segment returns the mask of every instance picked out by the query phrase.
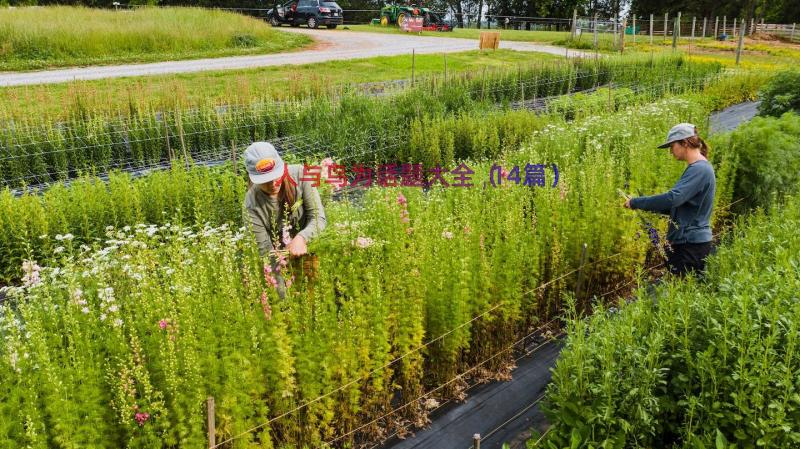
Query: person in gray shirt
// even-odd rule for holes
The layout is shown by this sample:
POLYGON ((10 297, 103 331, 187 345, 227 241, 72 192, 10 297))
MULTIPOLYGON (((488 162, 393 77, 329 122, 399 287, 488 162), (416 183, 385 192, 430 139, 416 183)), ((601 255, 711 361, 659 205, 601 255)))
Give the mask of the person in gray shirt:
POLYGON ((246 149, 243 158, 252 185, 248 189, 244 201, 244 223, 250 226, 262 257, 269 257, 269 261, 265 268, 265 277, 277 290, 280 297, 284 298, 286 289, 291 282, 291 277, 284 276, 291 262, 298 273, 302 264, 302 272, 309 278, 315 277, 318 261, 315 255, 308 254, 307 243, 318 235, 325 228, 327 223, 319 192, 312 182, 302 180, 303 165, 286 165, 272 144, 265 142, 255 142, 246 149))
POLYGON ((692 272, 702 273, 705 269, 705 259, 713 250, 711 219, 716 185, 714 169, 707 159, 708 146, 698 135, 696 127, 688 123, 682 123, 675 126, 669 131, 666 142, 658 148, 669 148, 676 159, 684 161, 688 164, 680 179, 668 192, 658 195, 637 197, 626 200, 624 207, 648 211, 669 215, 670 219, 666 239, 669 244, 667 250, 669 271, 679 276, 692 272))

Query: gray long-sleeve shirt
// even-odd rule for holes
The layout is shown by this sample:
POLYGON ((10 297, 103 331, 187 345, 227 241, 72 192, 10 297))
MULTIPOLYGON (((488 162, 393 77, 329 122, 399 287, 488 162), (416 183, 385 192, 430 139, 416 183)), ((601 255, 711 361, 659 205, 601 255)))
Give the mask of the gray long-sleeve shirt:
POLYGON ((631 208, 644 210, 670 215, 670 221, 666 238, 671 244, 696 243, 704 243, 712 241, 712 232, 710 224, 716 184, 714 170, 710 163, 705 160, 699 160, 687 166, 678 182, 666 193, 658 195, 633 198, 630 202, 631 208))
POLYGON ((283 203, 277 198, 273 198, 266 194, 256 185, 251 186, 246 193, 244 203, 244 224, 250 224, 255 237, 262 257, 268 255, 275 247, 273 240, 282 248, 283 227, 287 224, 286 217, 291 228, 287 231, 292 238, 298 234, 303 236, 308 243, 326 227, 326 217, 317 188, 313 186, 311 181, 301 181, 303 167, 299 165, 288 165, 289 175, 297 182, 295 203, 287 212, 283 203))

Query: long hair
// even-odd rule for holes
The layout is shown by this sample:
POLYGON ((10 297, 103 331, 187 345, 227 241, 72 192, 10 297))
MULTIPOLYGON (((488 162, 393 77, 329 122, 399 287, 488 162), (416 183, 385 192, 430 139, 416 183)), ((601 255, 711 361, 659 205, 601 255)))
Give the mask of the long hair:
POLYGON ((707 158, 708 156, 709 148, 705 141, 697 134, 697 128, 695 128, 695 135, 687 138, 683 140, 684 145, 694 149, 699 149, 702 155, 707 158))
POLYGON ((289 208, 295 203, 297 193, 296 190, 296 183, 291 177, 288 172, 288 166, 284 164, 284 174, 281 183, 281 189, 279 193, 280 202, 281 201, 285 202, 289 208))

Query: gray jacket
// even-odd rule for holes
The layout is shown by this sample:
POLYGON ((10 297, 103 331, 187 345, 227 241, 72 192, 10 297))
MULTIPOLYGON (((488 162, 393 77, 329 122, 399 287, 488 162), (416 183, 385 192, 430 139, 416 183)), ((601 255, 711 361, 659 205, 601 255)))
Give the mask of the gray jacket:
POLYGON ((291 227, 288 232, 292 238, 300 233, 308 243, 326 227, 326 217, 317 188, 313 186, 311 181, 301 181, 303 165, 288 165, 288 172, 297 184, 295 188, 296 193, 295 204, 290 206, 288 211, 283 203, 279 199, 273 199, 262 191, 257 185, 251 186, 246 193, 244 203, 244 223, 250 225, 255 237, 262 257, 268 255, 274 248, 283 248, 282 235, 287 216, 291 227))
POLYGON ((630 202, 631 208, 644 210, 670 215, 670 221, 666 238, 671 244, 696 243, 704 243, 712 241, 712 232, 710 224, 716 184, 714 170, 710 163, 705 160, 699 160, 687 166, 681 177, 668 193, 658 195, 633 198, 630 202))

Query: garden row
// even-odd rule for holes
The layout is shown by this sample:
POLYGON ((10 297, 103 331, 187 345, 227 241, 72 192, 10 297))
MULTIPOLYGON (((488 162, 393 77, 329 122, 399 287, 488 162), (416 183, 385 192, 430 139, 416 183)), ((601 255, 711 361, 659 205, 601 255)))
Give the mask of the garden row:
MULTIPOLYGON (((732 144, 744 158, 765 157, 768 166, 778 160, 795 167, 772 166, 778 172, 764 178, 764 186, 752 187, 757 178, 739 182, 759 199, 754 203, 770 208, 768 213, 759 212, 743 223, 710 260, 706 281, 670 282, 649 294, 641 291, 636 302, 621 307, 618 313, 597 313, 589 318, 574 317, 568 324, 568 338, 553 374, 547 397, 549 418, 553 425, 540 446, 549 448, 574 447, 728 448, 795 447, 800 443, 800 385, 797 374, 800 369, 800 354, 797 350, 800 316, 797 293, 800 282, 800 235, 800 201, 797 196, 779 195, 798 192, 797 162, 800 156, 800 116, 788 113, 780 118, 759 119, 720 142, 732 144)), ((766 174, 760 164, 754 164, 752 175, 766 174)))
MULTIPOLYGON (((132 182, 122 175, 108 186, 91 182, 50 190, 42 197, 3 197, 3 211, 17 214, 1 227, 27 233, 31 248, 47 248, 48 269, 26 261, 21 287, 9 290, 0 321, 0 446, 46 448, 55 443, 66 447, 129 448, 198 447, 206 442, 205 397, 216 397, 217 442, 236 437, 224 447, 341 447, 378 439, 414 423, 421 423, 437 401, 460 396, 468 370, 474 380, 506 375, 512 362, 506 346, 563 310, 562 298, 573 290, 583 242, 592 275, 585 290, 592 294, 630 280, 653 248, 640 221, 607 211, 620 207, 619 188, 651 192, 666 189, 684 168, 654 147, 673 122, 703 122, 708 114, 702 95, 686 95, 595 117, 550 123, 536 130, 534 139, 492 161, 466 161, 474 171, 474 187, 370 189, 357 204, 329 201, 330 188, 323 189, 329 226, 309 249, 320 257, 313 285, 290 264, 283 268, 294 281, 285 300, 279 300, 247 229, 238 229, 243 180, 231 170, 177 169, 132 182), (553 173, 547 169, 547 187, 526 187, 506 176, 503 187, 484 187, 494 164, 505 166, 556 163, 561 177, 553 189, 553 173), (61 234, 81 222, 87 235, 61 234)), ((738 161, 720 147, 712 152, 718 177, 720 207, 730 201, 738 161)))
MULTIPOLYGON (((193 167, 186 171, 183 164, 177 164, 173 170, 156 172, 134 180, 130 174, 111 174, 107 183, 89 175, 67 185, 55 184, 40 194, 28 193, 17 197, 9 190, 0 192, 0 273, 0 280, 9 283, 21 277, 22 260, 30 259, 46 262, 52 257, 52 245, 38 236, 72 233, 83 244, 103 237, 106 225, 123 226, 144 223, 162 224, 179 220, 186 224, 211 223, 216 225, 239 219, 241 203, 246 186, 243 171, 238 165, 227 164, 217 168, 193 167)), ((375 167, 380 161, 425 163, 428 167, 439 164, 452 170, 462 159, 498 161, 532 139, 535 132, 554 126, 566 127, 566 117, 579 118, 590 115, 602 115, 617 107, 635 114, 640 107, 634 102, 615 103, 609 108, 607 91, 559 102, 548 116, 526 111, 498 111, 488 114, 462 114, 455 116, 412 120, 406 131, 409 137, 386 148, 360 150, 336 157, 337 162, 348 167, 360 162, 375 167)), ((689 96, 696 105, 699 123, 703 122, 708 111, 752 97, 762 78, 745 76, 724 79, 698 94, 689 96)), ((286 154, 288 161, 313 163, 318 155, 286 154)), ((550 143, 553 150, 560 151, 563 145, 559 138, 550 143)), ((585 142, 577 141, 571 145, 583 146, 585 142)), ((546 161, 527 161, 534 164, 546 161)))
POLYGON ((441 80, 434 78, 396 94, 378 97, 357 94, 284 102, 256 102, 246 106, 228 106, 210 105, 190 110, 158 111, 137 108, 115 118, 82 110, 65 122, 54 123, 36 117, 29 122, 13 121, 0 130, 0 170, 3 186, 14 188, 72 179, 83 173, 104 174, 113 169, 132 170, 164 166, 179 158, 203 161, 229 158, 253 141, 286 138, 288 150, 299 139, 301 150, 341 157, 357 151, 369 151, 371 161, 393 158, 393 145, 410 137, 408 130, 414 120, 448 119, 454 115, 488 113, 516 102, 584 90, 609 83, 643 89, 630 101, 650 101, 666 94, 702 89, 720 73, 719 64, 691 63, 679 57, 655 58, 610 58, 556 62, 525 69, 441 80))

